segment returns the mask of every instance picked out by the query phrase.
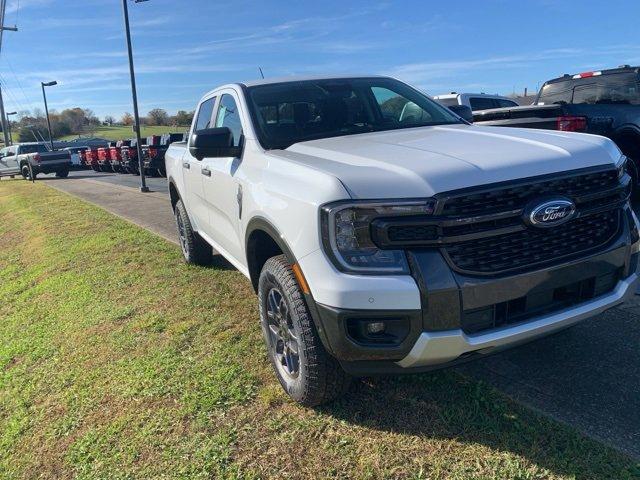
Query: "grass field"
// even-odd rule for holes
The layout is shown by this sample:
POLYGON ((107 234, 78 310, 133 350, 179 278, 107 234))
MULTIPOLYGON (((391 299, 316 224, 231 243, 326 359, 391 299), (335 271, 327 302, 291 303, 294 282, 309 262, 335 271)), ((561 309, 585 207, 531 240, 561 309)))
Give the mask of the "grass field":
MULTIPOLYGON (((115 140, 128 139, 134 137, 134 134, 130 126, 100 126, 90 133, 83 134, 83 136, 90 136, 102 138, 110 140, 115 140)), ((166 133, 181 133, 187 131, 189 127, 150 126, 143 126, 141 130, 142 137, 146 137, 152 135, 160 135, 166 133)), ((76 135, 70 135, 61 138, 58 140, 73 140, 79 137, 76 135)))
POLYGON ((517 405, 490 388, 449 371, 398 378, 359 381, 346 399, 314 411, 292 404, 281 391, 267 362, 258 323, 256 303, 250 284, 239 272, 219 266, 203 268, 184 265, 178 247, 92 206, 44 186, 15 180, 0 182, 0 420, 0 479, 258 478, 563 479, 638 479, 640 466, 629 459, 564 427, 517 405))

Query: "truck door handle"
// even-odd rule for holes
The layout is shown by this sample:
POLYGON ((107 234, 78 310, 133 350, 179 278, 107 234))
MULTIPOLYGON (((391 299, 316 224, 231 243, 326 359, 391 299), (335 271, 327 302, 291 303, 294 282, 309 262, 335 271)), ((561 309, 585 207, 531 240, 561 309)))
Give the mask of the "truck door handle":
POLYGON ((188 162, 183 162, 182 166, 186 169, 190 169, 190 163, 188 162))
POLYGON ((210 170, 206 168, 202 168, 201 171, 202 174, 209 177, 211 176, 211 170, 210 170))

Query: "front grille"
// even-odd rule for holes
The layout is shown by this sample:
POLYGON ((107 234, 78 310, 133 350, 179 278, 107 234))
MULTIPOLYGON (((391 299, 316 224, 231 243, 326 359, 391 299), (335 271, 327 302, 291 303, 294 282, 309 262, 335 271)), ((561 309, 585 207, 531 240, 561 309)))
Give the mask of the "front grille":
POLYGON ((468 334, 475 334, 496 328, 510 325, 528 320, 534 317, 553 313, 561 309, 571 307, 610 292, 614 289, 622 275, 621 268, 614 271, 575 282, 558 287, 534 291, 525 296, 483 307, 463 312, 461 326, 463 331, 468 334))
POLYGON ((560 226, 544 229, 530 228, 513 233, 482 238, 446 246, 443 250, 456 268, 464 272, 487 274, 542 266, 585 254, 604 246, 614 238, 620 227, 620 211, 618 209, 580 217, 560 226))
POLYGON ((501 188, 494 186, 489 189, 485 190, 452 196, 444 200, 444 204, 438 214, 444 216, 462 216, 483 215, 510 210, 522 209, 530 201, 549 195, 560 194, 572 198, 589 195, 599 191, 605 191, 619 186, 617 171, 613 169, 548 180, 525 181, 516 185, 512 184, 501 188))

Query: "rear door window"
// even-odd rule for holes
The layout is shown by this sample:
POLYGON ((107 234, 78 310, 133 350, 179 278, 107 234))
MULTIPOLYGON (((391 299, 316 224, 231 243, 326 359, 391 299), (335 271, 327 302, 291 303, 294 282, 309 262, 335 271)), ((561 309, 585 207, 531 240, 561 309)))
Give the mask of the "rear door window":
POLYGON ((514 101, 502 99, 495 99, 496 104, 497 102, 498 108, 505 108, 518 106, 518 103, 514 101))

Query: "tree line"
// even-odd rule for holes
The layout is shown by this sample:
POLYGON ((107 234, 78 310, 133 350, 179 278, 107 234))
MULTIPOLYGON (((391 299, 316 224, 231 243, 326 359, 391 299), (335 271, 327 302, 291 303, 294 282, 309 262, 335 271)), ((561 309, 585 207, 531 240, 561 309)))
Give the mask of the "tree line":
MULTIPOLYGON (((60 111, 50 110, 49 115, 53 137, 58 138, 68 135, 91 135, 99 127, 103 125, 112 126, 116 125, 131 126, 134 122, 133 116, 127 112, 121 117, 119 121, 110 115, 105 116, 103 120, 99 119, 92 110, 77 107, 60 111)), ((46 117, 43 111, 39 109, 31 111, 19 112, 17 121, 11 120, 10 127, 14 141, 18 141, 17 135, 20 141, 34 141, 41 138, 48 139, 48 133, 46 117)), ((156 108, 148 112, 148 114, 140 119, 141 125, 160 126, 170 126, 183 127, 191 124, 194 113, 181 110, 174 115, 169 115, 164 109, 156 108)))

